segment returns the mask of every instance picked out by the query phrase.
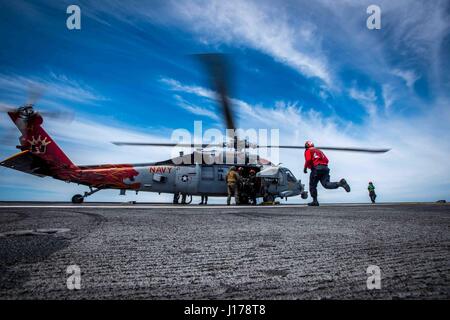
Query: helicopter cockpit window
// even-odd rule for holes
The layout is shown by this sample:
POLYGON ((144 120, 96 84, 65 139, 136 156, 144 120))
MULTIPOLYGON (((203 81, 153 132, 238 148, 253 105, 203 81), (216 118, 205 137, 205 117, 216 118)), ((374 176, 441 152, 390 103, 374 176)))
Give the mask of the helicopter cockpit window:
POLYGON ((288 182, 295 182, 297 181, 295 177, 292 173, 291 171, 287 170, 286 169, 286 174, 288 182))

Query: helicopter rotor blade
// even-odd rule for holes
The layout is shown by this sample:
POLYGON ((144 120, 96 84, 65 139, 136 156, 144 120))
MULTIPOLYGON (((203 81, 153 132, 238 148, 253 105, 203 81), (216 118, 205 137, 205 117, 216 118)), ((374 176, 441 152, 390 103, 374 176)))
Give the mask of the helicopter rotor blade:
MULTIPOLYGON (((18 107, 14 107, 6 105, 0 105, 0 113, 17 112, 22 108, 27 107, 33 107, 40 98, 44 95, 48 88, 43 84, 35 82, 28 83, 27 92, 27 96, 26 103, 22 106, 18 107)), ((51 118, 61 120, 65 122, 71 122, 74 118, 74 113, 71 111, 64 110, 50 111, 41 110, 35 112, 46 118, 51 118)))
POLYGON ((211 82, 212 88, 217 93, 217 98, 221 105, 226 129, 236 130, 233 108, 229 98, 229 64, 226 58, 226 55, 217 53, 194 54, 203 64, 205 66, 211 82))
POLYGON ((45 118, 50 118, 60 120, 64 122, 69 122, 69 123, 73 121, 75 116, 73 111, 47 111, 43 110, 45 111, 38 111, 39 114, 45 118))
POLYGON ((194 144, 172 143, 160 143, 132 142, 111 142, 115 145, 120 146, 139 146, 160 147, 183 147, 198 148, 219 147, 224 147, 224 144, 215 144, 217 143, 210 144, 194 144))
MULTIPOLYGON (((10 122, 10 126, 9 124, 1 122, 0 125, 1 132, 0 137, 0 145, 13 145, 13 141, 18 138, 18 132, 16 126, 10 122)), ((69 111, 34 111, 34 113, 42 116, 46 118, 58 119, 58 121, 67 122, 72 122, 74 118, 74 113, 69 111)), ((27 104, 21 107, 13 107, 9 105, 0 104, 0 113, 8 115, 10 113, 23 112, 24 109, 33 107, 33 104, 27 104)), ((36 99, 39 97, 35 94, 32 99, 36 99)), ((10 121, 9 116, 7 116, 8 120, 10 121)))
MULTIPOLYGON (((340 151, 354 152, 375 153, 383 153, 387 152, 391 150, 390 148, 366 148, 344 147, 332 147, 324 146, 322 147, 320 146, 315 148, 323 150, 340 151)), ((275 145, 271 146, 272 145, 261 146, 257 145, 253 145, 253 147, 260 148, 270 148, 291 149, 305 149, 305 146, 295 146, 283 145, 279 146, 275 145)))
POLYGON ((17 108, 7 105, 3 104, 0 104, 0 112, 3 113, 13 112, 17 110, 17 108))
MULTIPOLYGON (((7 145, 11 144, 14 139, 17 135, 17 130, 12 123, 10 126, 10 122, 6 120, 3 124, 3 118, 1 123, 0 121, 0 145, 7 145)), ((3 104, 0 104, 0 113, 5 114, 9 112, 14 112, 18 109, 11 106, 3 104)))
POLYGON ((32 82, 28 87, 28 97, 26 103, 28 105, 33 105, 44 95, 46 91, 46 87, 41 84, 32 82))
MULTIPOLYGON (((221 144, 217 143, 206 144, 208 143, 197 144, 169 143, 165 143, 149 142, 151 143, 143 142, 111 142, 118 146, 139 146, 162 147, 178 147, 203 148, 214 147, 225 148, 229 146, 226 142, 221 144)), ((358 152, 369 153, 385 153, 391 150, 388 148, 366 148, 344 147, 329 147, 326 146, 322 147, 317 147, 318 149, 334 151, 358 152)), ((275 145, 264 145, 250 144, 249 147, 252 148, 269 148, 292 149, 305 149, 305 146, 275 145)))

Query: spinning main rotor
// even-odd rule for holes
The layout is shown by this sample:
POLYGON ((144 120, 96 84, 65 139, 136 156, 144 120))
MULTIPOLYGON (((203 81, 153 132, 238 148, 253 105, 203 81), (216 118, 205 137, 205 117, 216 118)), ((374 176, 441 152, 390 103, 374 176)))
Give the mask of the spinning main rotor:
MULTIPOLYGON (((200 149, 211 148, 227 148, 234 149, 235 152, 245 150, 251 148, 255 149, 262 148, 299 149, 305 149, 305 145, 261 145, 249 142, 247 139, 241 139, 236 135, 235 116, 234 108, 229 98, 229 73, 228 60, 224 54, 211 53, 194 55, 204 66, 210 79, 211 89, 215 92, 217 100, 219 103, 222 111, 222 115, 227 133, 233 132, 233 134, 227 136, 228 141, 221 143, 215 143, 209 144, 205 143, 197 144, 146 142, 128 142, 116 141, 111 143, 120 146, 141 146, 164 147, 187 147, 200 149)), ((346 147, 318 146, 323 150, 343 151, 373 153, 385 153, 391 149, 385 148, 368 148, 346 147)))

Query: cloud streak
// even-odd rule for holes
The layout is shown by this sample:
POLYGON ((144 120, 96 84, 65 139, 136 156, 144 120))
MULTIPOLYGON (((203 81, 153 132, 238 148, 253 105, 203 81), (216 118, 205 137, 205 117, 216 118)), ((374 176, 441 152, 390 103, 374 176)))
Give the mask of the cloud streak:
POLYGON ((0 74, 0 85, 4 93, 13 94, 17 97, 21 98, 25 101, 25 97, 30 94, 30 91, 41 91, 43 95, 47 95, 52 97, 52 99, 62 99, 68 101, 72 101, 81 103, 94 104, 101 101, 106 101, 107 99, 88 86, 80 82, 73 80, 62 74, 51 73, 45 77, 27 76, 0 74))
POLYGON ((291 67, 307 77, 317 77, 329 85, 331 84, 331 77, 326 59, 320 53, 318 48, 314 55, 302 49, 301 42, 311 46, 315 36, 314 43, 318 43, 313 24, 303 24, 288 19, 288 14, 279 8, 259 2, 258 4, 248 1, 210 1, 206 2, 184 1, 173 5, 176 14, 180 20, 201 36, 206 36, 212 41, 238 44, 259 50, 273 57, 278 61, 291 67))

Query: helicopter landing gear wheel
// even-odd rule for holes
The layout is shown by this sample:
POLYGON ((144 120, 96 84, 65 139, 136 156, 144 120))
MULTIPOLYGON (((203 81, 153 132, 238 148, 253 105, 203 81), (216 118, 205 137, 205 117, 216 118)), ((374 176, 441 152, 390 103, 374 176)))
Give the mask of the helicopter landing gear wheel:
POLYGON ((73 196, 72 199, 72 203, 76 204, 80 204, 83 203, 84 199, 84 197, 82 195, 78 194, 77 194, 73 196))
POLYGON ((101 188, 93 189, 92 187, 88 187, 90 188, 90 192, 85 192, 84 195, 77 194, 72 197, 72 203, 76 204, 80 204, 84 202, 84 198, 85 198, 101 190, 101 188))
MULTIPOLYGON (((192 195, 186 194, 181 194, 181 203, 182 205, 186 205, 192 203, 192 195), (187 200, 188 199, 190 200, 187 200)), ((178 204, 178 200, 180 196, 176 196, 176 194, 175 193, 174 200, 173 204, 178 204)))
POLYGON ((183 204, 191 204, 192 202, 192 195, 186 195, 186 197, 184 202, 181 203, 183 204), (189 200, 185 200, 187 199, 189 199, 189 200))
POLYGON ((269 194, 269 195, 264 196, 263 199, 264 202, 274 202, 275 199, 274 196, 269 194))

